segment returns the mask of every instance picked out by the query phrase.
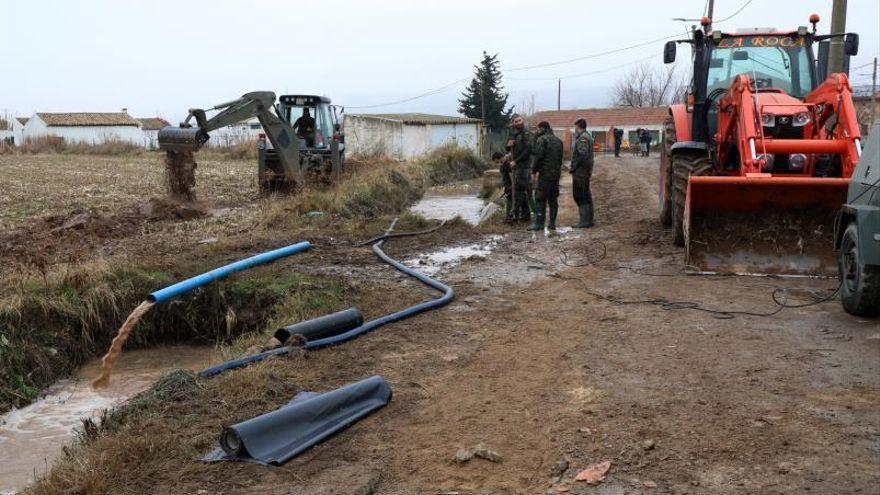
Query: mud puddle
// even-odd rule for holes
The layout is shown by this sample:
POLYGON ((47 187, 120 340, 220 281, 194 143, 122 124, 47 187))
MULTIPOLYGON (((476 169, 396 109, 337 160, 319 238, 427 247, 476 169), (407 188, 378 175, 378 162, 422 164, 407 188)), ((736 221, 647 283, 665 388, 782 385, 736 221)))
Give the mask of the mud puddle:
POLYGON ((123 352, 116 364, 110 384, 106 389, 93 390, 89 383, 100 373, 100 362, 96 360, 82 367, 73 378, 59 381, 48 389, 44 397, 23 408, 14 410, 0 417, 0 494, 14 493, 33 481, 35 476, 47 472, 55 458, 61 454, 63 445, 72 439, 74 427, 81 425, 80 418, 97 416, 101 410, 115 406, 137 393, 146 389, 163 374, 175 368, 198 370, 207 366, 214 351, 210 347, 173 346, 123 352))
POLYGON ((462 246, 448 247, 437 251, 421 254, 415 257, 405 260, 404 263, 429 276, 435 275, 443 270, 447 270, 456 266, 466 259, 477 258, 485 258, 489 256, 497 246, 499 241, 504 237, 500 235, 493 235, 481 242, 462 246))
POLYGON ((419 202, 411 207, 411 211, 426 218, 440 220, 450 220, 457 216, 473 225, 477 225, 484 219, 491 215, 497 205, 490 203, 488 204, 478 197, 481 187, 479 181, 466 181, 447 185, 430 188, 419 202))

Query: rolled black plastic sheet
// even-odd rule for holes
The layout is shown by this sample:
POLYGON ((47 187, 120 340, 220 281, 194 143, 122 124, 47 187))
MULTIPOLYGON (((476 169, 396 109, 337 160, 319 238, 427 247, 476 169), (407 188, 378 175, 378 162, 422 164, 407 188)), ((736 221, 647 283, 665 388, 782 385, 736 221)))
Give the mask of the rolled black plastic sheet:
POLYGON ((248 461, 264 465, 281 465, 320 442, 388 404, 392 395, 390 387, 382 376, 374 376, 325 393, 306 392, 297 394, 291 402, 276 410, 224 428, 220 437, 220 447, 203 457, 202 461, 211 462, 230 460, 248 461))
POLYGON ((313 340, 336 335, 359 326, 363 324, 363 317, 360 311, 356 307, 344 310, 301 322, 278 329, 273 336, 284 344, 292 335, 300 335, 307 340, 313 340))

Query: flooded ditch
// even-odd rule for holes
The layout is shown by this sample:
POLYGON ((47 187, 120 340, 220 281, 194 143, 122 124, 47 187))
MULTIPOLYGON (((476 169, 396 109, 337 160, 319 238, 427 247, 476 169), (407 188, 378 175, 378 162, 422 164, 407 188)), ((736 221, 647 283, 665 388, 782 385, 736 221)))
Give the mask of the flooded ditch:
POLYGON ((445 220, 451 220, 457 216, 475 226, 493 214, 497 206, 492 203, 487 203, 478 196, 482 188, 482 180, 472 180, 434 187, 428 190, 422 198, 411 208, 412 212, 430 219, 445 220))
POLYGON ((104 409, 116 406, 136 394, 147 389, 162 375, 173 369, 198 370, 208 366, 215 350, 210 347, 182 346, 166 346, 124 352, 117 362, 113 377, 108 387, 95 390, 89 383, 100 374, 100 360, 95 360, 84 366, 72 378, 59 381, 48 389, 42 398, 25 407, 13 410, 0 417, 0 494, 15 493, 50 468, 54 459, 61 455, 63 446, 73 438, 75 428, 81 424, 81 418, 96 417, 104 409))

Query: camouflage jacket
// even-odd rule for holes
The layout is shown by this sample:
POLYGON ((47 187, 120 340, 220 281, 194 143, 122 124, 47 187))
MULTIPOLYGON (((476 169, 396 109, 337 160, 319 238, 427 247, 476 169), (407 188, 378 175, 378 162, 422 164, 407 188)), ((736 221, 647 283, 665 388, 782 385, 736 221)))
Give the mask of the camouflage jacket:
POLYGON ((531 160, 534 143, 534 135, 526 129, 518 130, 511 128, 508 138, 508 142, 510 146, 511 160, 516 162, 515 168, 519 171, 522 170, 528 170, 531 166, 530 160, 531 160))
POLYGON ((540 173, 542 179, 558 180, 561 170, 564 152, 564 145, 562 141, 551 132, 540 133, 536 139, 533 152, 534 160, 532 167, 532 173, 540 173))
POLYGON ((593 148, 594 140, 592 135, 588 131, 583 131, 575 136, 575 141, 572 152, 571 169, 572 173, 580 169, 586 169, 589 173, 592 171, 594 158, 593 155, 593 148))

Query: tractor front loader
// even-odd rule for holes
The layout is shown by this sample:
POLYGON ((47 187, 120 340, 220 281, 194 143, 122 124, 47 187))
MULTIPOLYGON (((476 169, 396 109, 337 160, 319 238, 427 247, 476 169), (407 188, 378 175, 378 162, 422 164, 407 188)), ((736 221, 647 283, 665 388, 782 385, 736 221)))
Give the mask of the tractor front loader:
MULTIPOLYGON (((858 37, 853 34, 816 35, 815 26, 819 16, 812 16, 813 33, 802 27, 795 31, 759 29, 733 33, 695 31, 692 39, 677 41, 693 45, 694 74, 685 104, 671 106, 665 130, 665 146, 661 160, 661 220, 672 227, 675 244, 686 246, 686 263, 692 271, 707 273, 831 275, 837 271, 832 239, 834 215, 845 201, 849 181, 861 153, 861 137, 847 75, 838 72, 825 78, 823 64, 815 59, 811 46, 833 37, 844 37, 847 56, 857 53, 858 37)), ((664 62, 675 61, 675 40, 665 47, 664 62)))

